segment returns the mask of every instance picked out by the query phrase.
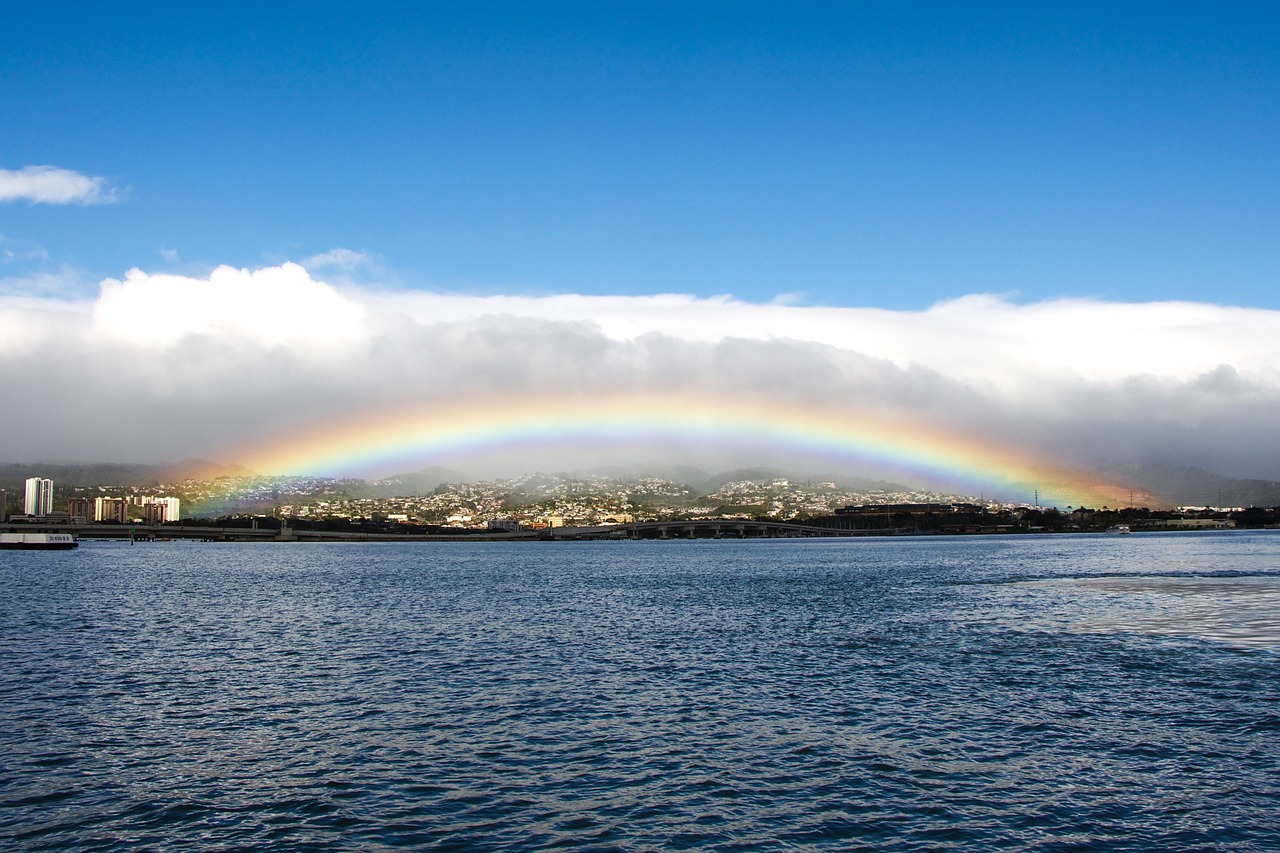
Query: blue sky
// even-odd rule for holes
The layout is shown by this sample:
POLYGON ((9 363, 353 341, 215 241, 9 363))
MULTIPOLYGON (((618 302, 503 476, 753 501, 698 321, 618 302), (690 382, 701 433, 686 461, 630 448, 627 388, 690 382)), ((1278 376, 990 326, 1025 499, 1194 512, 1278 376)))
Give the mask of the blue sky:
POLYGON ((916 309, 974 292, 1010 293, 1020 303, 1072 295, 1124 302, 1175 299, 1275 308, 1280 264, 1280 16, 1268 4, 1022 5, 898 4, 497 4, 213 4, 206 6, 11 3, 0 40, 0 169, 46 164, 109 180, 120 200, 101 205, 0 204, 0 279, 24 282, 43 270, 88 290, 132 267, 195 273, 222 264, 253 268, 345 247, 378 259, 362 272, 384 286, 484 294, 730 294, 755 303, 798 292, 805 304, 916 309))
MULTIPOLYGON (((1267 4, 456 4, 364 4, 10 4, 0 31, 0 368, 9 395, 28 404, 0 409, 0 461, 240 461, 245 448, 286 445, 292 436, 366 420, 525 397, 573 408, 602 395, 684 394, 913 426, 1100 472, 1135 463, 1198 466, 1233 476, 1280 476, 1280 14, 1267 4)), ((707 463, 704 448, 642 443, 600 451, 612 461, 707 463)), ((802 447, 727 450, 724 468, 790 458, 802 447)), ((583 447, 524 454, 528 466, 584 466, 583 447)), ((492 459, 418 461, 492 473, 517 462, 494 447, 492 459)))

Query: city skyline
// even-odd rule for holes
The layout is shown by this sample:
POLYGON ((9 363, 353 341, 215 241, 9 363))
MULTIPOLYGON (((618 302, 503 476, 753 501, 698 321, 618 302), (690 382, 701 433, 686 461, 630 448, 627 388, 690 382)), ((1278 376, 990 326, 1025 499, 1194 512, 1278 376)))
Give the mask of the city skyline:
MULTIPOLYGON (((651 459, 747 464, 821 463, 939 483, 1006 484, 1029 457, 1079 478, 1129 463, 1189 464, 1233 477, 1280 477, 1273 432, 1280 419, 1276 129, 1275 17, 1247 7, 1022 11, 928 5, 913 11, 762 5, 729 17, 704 7, 404 9, 376 4, 368 9, 272 8, 247 17, 232 7, 181 14, 85 10, 73 19, 36 8, 18 10, 3 40, 6 122, 0 133, 0 362, 14 397, 38 402, 40 420, 10 406, 0 420, 8 460, 163 461, 194 457, 241 465, 304 438, 350 436, 332 457, 365 458, 377 450, 370 425, 415 413, 417 434, 441 435, 464 412, 489 412, 475 433, 501 436, 457 450, 428 442, 395 458, 401 470, 451 463, 491 472, 651 459), (845 424, 841 442, 820 442, 819 421, 845 424), (901 447, 882 453, 876 430, 897 429, 901 447), (623 403, 615 420, 569 416, 623 403), (534 423, 526 413, 540 407, 563 415, 534 423)), ((388 474, 378 468, 313 473, 388 474)))

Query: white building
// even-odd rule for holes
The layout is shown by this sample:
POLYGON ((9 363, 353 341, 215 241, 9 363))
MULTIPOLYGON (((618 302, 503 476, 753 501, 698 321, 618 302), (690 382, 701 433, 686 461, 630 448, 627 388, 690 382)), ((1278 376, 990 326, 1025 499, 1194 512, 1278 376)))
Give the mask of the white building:
POLYGON ((180 520, 180 499, 175 497, 166 497, 159 500, 166 505, 166 521, 176 521, 180 520))
POLYGON ((95 501, 94 519, 96 522, 109 521, 124 523, 128 522, 128 500, 124 498, 98 497, 95 501))
POLYGON ((25 480, 25 490, 24 511, 27 516, 45 516, 51 514, 53 507, 53 482, 49 479, 35 477, 25 480))
POLYGON ((167 522, 178 521, 180 518, 180 499, 175 497, 151 497, 149 498, 144 498, 144 503, 148 503, 164 507, 163 520, 167 522))

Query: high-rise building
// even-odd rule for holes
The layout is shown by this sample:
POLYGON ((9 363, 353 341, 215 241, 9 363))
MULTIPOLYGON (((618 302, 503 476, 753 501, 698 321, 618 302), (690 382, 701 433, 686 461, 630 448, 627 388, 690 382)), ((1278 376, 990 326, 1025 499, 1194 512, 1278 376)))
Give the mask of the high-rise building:
POLYGON ((128 501, 124 498, 112 498, 100 497, 95 499, 95 507, 94 520, 100 522, 104 521, 124 523, 128 521, 127 509, 128 501))
POLYGON ((173 497, 140 496, 132 499, 133 503, 144 508, 152 506, 158 506, 163 508, 163 516, 157 521, 148 523, 157 523, 177 521, 180 517, 180 499, 173 497))
POLYGON ((165 507, 164 521, 171 522, 180 520, 180 499, 175 497, 163 497, 155 499, 155 503, 165 507))
POLYGON ((67 500, 67 513, 73 519, 82 519, 86 521, 92 521, 95 513, 95 507, 93 499, 86 497, 74 497, 67 500))
POLYGON ((53 501, 53 484, 51 480, 36 477, 25 480, 25 490, 24 511, 27 515, 36 516, 44 516, 52 513, 53 501))

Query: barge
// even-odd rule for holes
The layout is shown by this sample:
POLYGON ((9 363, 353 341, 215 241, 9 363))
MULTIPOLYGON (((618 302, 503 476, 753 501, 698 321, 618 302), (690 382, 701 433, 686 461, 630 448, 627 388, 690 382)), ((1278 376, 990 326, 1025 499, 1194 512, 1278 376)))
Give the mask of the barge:
POLYGON ((68 533, 10 532, 0 533, 0 549, 13 550, 70 550, 78 547, 78 542, 75 535, 68 533))

